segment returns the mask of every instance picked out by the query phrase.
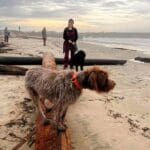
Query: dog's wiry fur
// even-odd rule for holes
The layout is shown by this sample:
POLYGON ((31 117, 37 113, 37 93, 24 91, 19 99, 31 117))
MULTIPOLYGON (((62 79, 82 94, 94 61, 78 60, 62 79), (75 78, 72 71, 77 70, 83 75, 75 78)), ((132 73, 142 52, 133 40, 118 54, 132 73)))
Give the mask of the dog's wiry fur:
POLYGON ((51 102, 55 104, 58 101, 60 101, 64 103, 73 103, 78 96, 80 95, 81 91, 77 89, 76 88, 72 83, 71 80, 73 73, 73 71, 56 71, 43 68, 35 68, 28 71, 26 77, 26 85, 27 89, 32 89, 37 95, 38 96, 51 100, 51 102), (69 91, 70 92, 65 92, 65 91, 69 91))
MULTIPOLYGON (((54 105, 54 107, 56 103, 56 107, 55 110, 58 117, 59 118, 58 122, 62 127, 63 120, 66 113, 67 109, 70 104, 75 103, 78 98, 81 94, 82 90, 78 89, 74 84, 72 81, 72 77, 74 73, 73 71, 61 71, 51 70, 43 68, 33 68, 35 69, 31 69, 26 73, 25 82, 26 87, 32 99, 34 100, 35 104, 37 104, 37 100, 41 98, 47 99, 51 101, 54 105)), ((108 76, 107 72, 106 72, 102 70, 98 68, 100 67, 93 67, 91 68, 77 73, 77 79, 82 89, 88 89, 96 91, 100 93, 101 92, 107 92, 114 88, 115 84, 115 82, 109 79, 108 76)))

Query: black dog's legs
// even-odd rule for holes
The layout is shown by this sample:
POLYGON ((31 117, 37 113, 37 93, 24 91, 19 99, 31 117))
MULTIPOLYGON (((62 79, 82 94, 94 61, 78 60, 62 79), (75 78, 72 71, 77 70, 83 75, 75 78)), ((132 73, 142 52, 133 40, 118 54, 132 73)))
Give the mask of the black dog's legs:
POLYGON ((76 70, 78 73, 78 65, 76 65, 76 70))
POLYGON ((83 65, 80 65, 80 69, 83 70, 83 65))

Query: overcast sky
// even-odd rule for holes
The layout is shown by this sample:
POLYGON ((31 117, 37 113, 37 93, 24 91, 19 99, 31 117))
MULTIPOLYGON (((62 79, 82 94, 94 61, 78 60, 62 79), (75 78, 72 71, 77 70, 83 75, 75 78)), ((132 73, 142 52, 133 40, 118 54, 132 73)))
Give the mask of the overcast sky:
POLYGON ((75 26, 82 32, 88 31, 89 32, 95 32, 99 31, 106 32, 150 32, 150 0, 0 0, 0 29, 3 29, 6 25, 10 29, 18 29, 19 24, 23 30, 41 30, 42 26, 46 26, 48 30, 62 31, 67 24, 67 20, 70 18, 74 18, 75 22, 75 26))

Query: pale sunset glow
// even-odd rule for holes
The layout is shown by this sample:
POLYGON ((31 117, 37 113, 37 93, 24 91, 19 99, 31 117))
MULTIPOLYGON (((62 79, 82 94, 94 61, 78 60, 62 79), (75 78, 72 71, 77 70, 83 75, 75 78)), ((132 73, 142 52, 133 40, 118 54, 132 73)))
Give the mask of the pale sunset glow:
POLYGON ((57 31, 62 31, 67 24, 67 20, 72 17, 75 21, 75 24, 81 32, 98 32, 96 31, 103 32, 150 32, 150 1, 148 0, 92 0, 81 0, 83 1, 78 0, 74 1, 75 0, 31 0, 33 1, 27 0, 0 0, 0 30, 7 26, 12 29, 17 29, 19 25, 25 30, 41 30, 42 27, 45 26, 50 30, 57 31))

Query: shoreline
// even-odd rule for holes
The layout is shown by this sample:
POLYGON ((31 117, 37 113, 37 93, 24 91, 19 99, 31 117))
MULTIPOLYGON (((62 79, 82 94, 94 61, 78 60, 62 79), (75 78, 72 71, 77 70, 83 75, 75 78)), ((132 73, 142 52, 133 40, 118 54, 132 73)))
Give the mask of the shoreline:
POLYGON ((101 46, 107 47, 113 49, 130 50, 136 51, 144 55, 145 53, 145 55, 149 55, 150 57, 150 45, 146 44, 149 43, 150 39, 150 38, 148 38, 144 39, 148 41, 143 42, 143 40, 142 38, 136 38, 138 39, 128 37, 124 39, 125 38, 111 37, 100 37, 94 38, 94 37, 90 39, 91 38, 85 37, 87 38, 82 39, 82 41, 88 43, 101 46), (140 44, 138 43, 142 42, 144 43, 140 44), (100 39, 100 40, 97 39, 101 38, 100 39), (131 41, 129 40, 132 39, 131 41), (124 42, 127 41, 129 42, 124 42), (125 40, 122 40, 123 39, 125 40))

